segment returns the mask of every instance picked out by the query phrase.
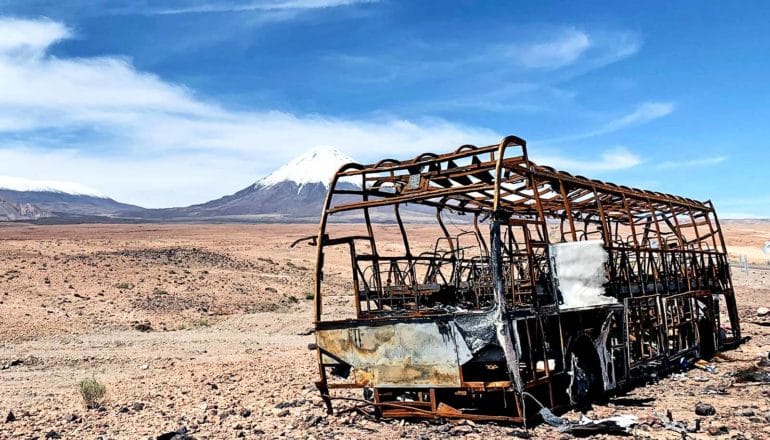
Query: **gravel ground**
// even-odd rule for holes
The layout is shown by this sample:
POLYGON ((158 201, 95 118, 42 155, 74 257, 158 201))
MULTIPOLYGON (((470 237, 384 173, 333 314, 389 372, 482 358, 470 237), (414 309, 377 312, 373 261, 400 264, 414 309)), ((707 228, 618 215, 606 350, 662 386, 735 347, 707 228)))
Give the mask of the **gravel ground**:
MULTIPOLYGON (((444 438, 455 435, 470 438, 572 438, 542 424, 525 432, 520 426, 465 422, 374 420, 349 402, 335 402, 336 414, 328 417, 312 383, 317 375, 314 353, 309 352, 312 301, 307 298, 312 283, 313 247, 288 247, 295 239, 316 233, 313 225, 116 225, 56 226, 1 225, 0 238, 0 438, 153 439, 165 433, 182 432, 177 438, 215 439, 226 438, 444 438), (101 407, 88 410, 78 392, 78 382, 93 377, 107 386, 101 407)), ((641 423, 632 433, 639 438, 682 438, 663 428, 654 414, 666 415, 693 427, 700 420, 699 438, 770 438, 770 386, 738 385, 733 373, 756 365, 770 351, 770 331, 756 315, 756 308, 769 305, 770 270, 753 270, 734 274, 744 332, 753 338, 745 345, 713 360, 714 372, 695 369, 635 389, 591 409, 587 415, 595 417, 624 414, 639 415, 641 423), (716 414, 700 416, 694 412, 697 403, 713 405, 716 414)), ((759 224, 730 224, 726 229, 728 242, 737 249, 748 249, 770 238, 770 226, 759 224)), ((341 292, 348 281, 344 254, 330 254, 328 281, 341 292)), ((344 316, 350 304, 346 296, 333 296, 327 307, 332 315, 344 316)), ((417 228, 414 239, 430 241, 427 228, 417 228)), ((397 229, 386 226, 382 233, 398 241, 397 229)), ((564 416, 577 420, 581 414, 572 411, 564 416)))

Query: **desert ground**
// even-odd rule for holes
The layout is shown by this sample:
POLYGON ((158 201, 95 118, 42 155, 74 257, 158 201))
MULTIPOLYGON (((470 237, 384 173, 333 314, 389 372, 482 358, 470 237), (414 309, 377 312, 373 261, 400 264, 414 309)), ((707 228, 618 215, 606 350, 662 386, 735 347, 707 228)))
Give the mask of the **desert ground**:
MULTIPOLYGON (((455 434, 476 439, 510 437, 571 438, 543 424, 524 432, 520 426, 471 422, 374 420, 355 410, 351 402, 336 402, 337 414, 327 415, 313 383, 317 376, 314 353, 307 348, 313 342, 311 313, 314 248, 303 243, 291 249, 293 240, 316 233, 316 225, 105 225, 47 226, 0 224, 0 438, 149 439, 184 428, 188 439, 252 438, 444 438, 455 434), (106 395, 100 408, 88 410, 78 392, 78 382, 93 377, 106 385, 106 395)), ((770 327, 758 325, 757 307, 770 306, 770 270, 758 263, 745 272, 732 268, 744 333, 752 337, 747 343, 712 360, 714 372, 694 369, 667 377, 594 406, 587 414, 594 417, 625 414, 638 415, 642 423, 632 431, 639 438, 681 438, 680 434, 664 429, 654 415, 670 413, 674 420, 694 426, 697 418, 702 422, 696 438, 770 438, 770 385, 744 386, 735 382, 734 373, 767 358, 770 347, 770 327), (717 414, 699 417, 693 410, 697 402, 712 404, 717 414)), ((733 256, 751 254, 754 262, 761 263, 763 256, 757 251, 770 236, 769 223, 730 222, 723 227, 733 256)), ((348 268, 342 254, 328 258, 327 281, 344 287, 348 268)), ((349 296, 339 295, 329 300, 330 313, 344 316, 349 309, 349 296)), ((398 242, 397 228, 387 226, 382 233, 398 242)), ((581 415, 573 410, 564 416, 576 420, 581 415)))

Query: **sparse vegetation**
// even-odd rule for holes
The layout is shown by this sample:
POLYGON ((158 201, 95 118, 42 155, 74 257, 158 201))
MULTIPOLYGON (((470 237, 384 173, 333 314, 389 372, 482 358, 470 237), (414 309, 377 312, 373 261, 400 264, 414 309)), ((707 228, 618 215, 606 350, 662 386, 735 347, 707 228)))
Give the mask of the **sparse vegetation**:
POLYGON ((305 293, 304 295, 306 300, 310 300, 314 299, 314 293, 311 291, 305 291, 305 293))
POLYGON ((211 322, 207 319, 203 318, 201 318, 195 320, 191 322, 191 327, 195 328, 200 327, 209 327, 211 326, 211 322))
POLYGON ((191 330, 197 328, 205 327, 209 327, 213 324, 207 319, 203 318, 199 318, 191 321, 188 323, 181 322, 174 328, 179 331, 186 330, 191 330))
POLYGON ((81 380, 78 385, 78 389, 79 393, 83 399, 87 408, 92 409, 99 408, 106 393, 106 386, 93 377, 92 377, 81 380))
POLYGON ((299 299, 293 295, 289 295, 291 296, 288 296, 288 301, 291 303, 298 303, 299 301, 299 299))

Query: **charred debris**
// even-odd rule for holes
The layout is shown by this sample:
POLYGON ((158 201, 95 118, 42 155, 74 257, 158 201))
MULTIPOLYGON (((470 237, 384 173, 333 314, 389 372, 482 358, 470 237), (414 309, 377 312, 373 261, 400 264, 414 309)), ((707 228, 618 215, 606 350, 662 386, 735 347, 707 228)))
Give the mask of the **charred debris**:
POLYGON ((546 409, 559 410, 587 403, 673 369, 696 357, 707 358, 742 341, 724 238, 712 203, 588 179, 529 161, 525 140, 509 135, 498 144, 482 147, 465 145, 448 154, 427 153, 407 161, 384 160, 372 165, 348 164, 341 167, 330 184, 315 242, 317 249, 314 321, 320 376, 317 386, 331 413, 333 400, 340 389, 361 388, 365 399, 384 417, 457 418, 522 422, 546 409), (418 249, 410 239, 410 225, 402 219, 406 205, 435 213, 435 242, 429 249, 418 249), (329 252, 344 253, 351 266, 349 291, 324 281, 324 261, 329 252), (397 243, 380 241, 372 216, 390 212, 401 236, 397 243), (323 304, 339 295, 353 295, 349 318, 328 317, 323 304), (331 227, 337 217, 357 215, 361 232, 331 227), (444 220, 451 213, 466 218, 466 231, 452 235, 444 220))

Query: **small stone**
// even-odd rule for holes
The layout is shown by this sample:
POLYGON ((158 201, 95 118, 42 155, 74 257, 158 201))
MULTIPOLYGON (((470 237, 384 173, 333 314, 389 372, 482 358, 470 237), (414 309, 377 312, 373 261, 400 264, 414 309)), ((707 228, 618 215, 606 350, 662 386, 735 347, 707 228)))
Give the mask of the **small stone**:
POLYGON ((125 406, 123 406, 119 408, 118 413, 127 413, 129 412, 129 408, 125 406))
POLYGON ((240 414, 242 418, 243 417, 246 418, 250 416, 252 413, 250 409, 243 409, 240 414))
POLYGON ((138 323, 133 326, 134 329, 141 332, 148 332, 152 331, 152 327, 149 322, 144 322, 142 323, 138 323))
POLYGON ((514 429, 509 432, 510 435, 517 438, 525 439, 529 439, 531 438, 531 434, 527 431, 526 430, 522 430, 514 429))
POLYGON ((75 414, 70 413, 65 416, 64 419, 66 422, 71 423, 79 421, 80 418, 75 414))
POLYGON ((140 411, 144 409, 145 408, 145 404, 141 402, 134 402, 132 405, 132 409, 135 411, 140 411))
POLYGON ((467 425, 458 425, 453 428, 450 433, 453 435, 461 434, 465 434, 472 433, 474 430, 473 426, 467 425))
POLYGON ((10 423, 16 421, 16 417, 12 410, 9 410, 7 415, 6 416, 5 421, 6 423, 10 423))
POLYGON ((309 418, 306 423, 306 427, 312 427, 318 424, 322 419, 322 417, 317 415, 309 418))
POLYGON ((737 416, 751 417, 755 415, 755 411, 753 409, 749 408, 743 408, 736 411, 735 414, 737 416))
POLYGON ((695 405, 695 414, 701 416, 710 416, 716 414, 716 410, 712 405, 705 403, 700 402, 695 405))
POLYGON ((54 430, 50 430, 45 434, 45 438, 48 439, 59 439, 61 438, 60 434, 56 431, 54 430))
POLYGON ((769 314, 770 314, 770 309, 766 307, 759 307, 756 312, 757 316, 765 316, 769 314))
POLYGON ((139 367, 142 370, 146 370, 150 367, 149 366, 148 364, 144 364, 139 367))
POLYGON ((288 409, 283 409, 285 410, 282 410, 275 415, 278 417, 285 417, 289 415, 290 413, 288 409))

